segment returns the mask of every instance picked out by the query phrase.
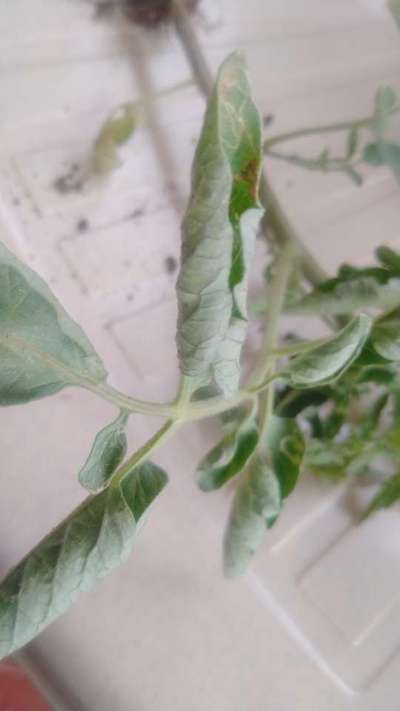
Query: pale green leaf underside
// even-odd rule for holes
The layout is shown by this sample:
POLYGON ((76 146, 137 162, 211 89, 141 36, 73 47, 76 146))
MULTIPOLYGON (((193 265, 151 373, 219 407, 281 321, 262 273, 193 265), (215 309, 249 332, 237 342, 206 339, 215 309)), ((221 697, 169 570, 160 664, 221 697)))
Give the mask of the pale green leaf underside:
POLYGON ((182 226, 182 248, 181 269, 177 284, 179 312, 177 342, 181 370, 186 376, 203 377, 208 375, 213 366, 216 382, 226 395, 237 389, 240 371, 240 353, 246 331, 246 301, 248 269, 253 250, 256 229, 262 213, 258 201, 258 189, 262 151, 260 118, 252 101, 243 59, 239 54, 232 54, 224 63, 219 72, 215 88, 209 103, 192 170, 192 189, 190 202, 182 226))
POLYGON ((71 319, 58 302, 40 277, 20 262, 0 242, 0 405, 7 405, 26 402, 57 392, 67 385, 79 385, 82 379, 87 379, 98 384, 106 378, 106 372, 97 354, 79 326, 71 319))
POLYGON ((69 607, 81 592, 91 589, 97 580, 125 561, 132 549, 139 520, 166 483, 167 477, 161 469, 150 463, 143 463, 130 472, 119 486, 112 486, 88 500, 65 521, 37 545, 19 565, 11 571, 0 584, 0 658, 5 657, 27 643, 69 607))
POLYGON ((367 309, 389 309, 394 308, 400 304, 400 279, 396 278, 389 279, 386 284, 381 284, 372 277, 365 276, 338 283, 332 291, 328 292, 321 291, 317 289, 287 309, 288 314, 318 314, 323 313, 327 315, 344 315, 351 314, 358 310, 367 309))
POLYGON ((363 314, 356 317, 350 322, 336 335, 331 339, 313 350, 295 358, 290 362, 285 374, 293 388, 311 387, 328 383, 333 381, 345 371, 359 355, 370 333, 372 321, 369 316, 363 314))
POLYGON ((227 577, 236 577, 244 573, 252 557, 263 540, 267 529, 273 525, 281 509, 281 496, 279 483, 275 474, 261 458, 257 456, 252 459, 235 495, 227 528, 224 539, 224 572, 227 577))
POLYGON ((387 359, 393 361, 400 361, 400 320, 388 320, 378 323, 374 328, 372 334, 372 341, 374 348, 378 354, 387 359))
POLYGON ((113 474, 125 456, 127 449, 127 441, 125 430, 127 419, 126 413, 122 412, 118 418, 104 428, 97 434, 89 455, 84 465, 79 474, 79 480, 82 486, 94 493, 105 487, 113 474))

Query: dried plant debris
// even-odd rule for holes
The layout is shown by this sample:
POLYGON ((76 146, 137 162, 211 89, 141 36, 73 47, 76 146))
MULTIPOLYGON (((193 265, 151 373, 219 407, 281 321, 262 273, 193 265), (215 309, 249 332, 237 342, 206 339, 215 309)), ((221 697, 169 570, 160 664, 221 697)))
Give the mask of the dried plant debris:
POLYGON ((77 193, 81 192, 84 186, 84 180, 80 166, 76 163, 72 163, 68 168, 53 181, 52 186, 57 192, 63 195, 71 193, 77 193))
MULTIPOLYGON (((122 0, 122 4, 128 15, 135 23, 142 25, 148 28, 155 28, 170 21, 172 17, 173 5, 173 0, 122 0)), ((185 0, 188 11, 193 11, 198 3, 198 0, 185 0)))
POLYGON ((95 8, 94 19, 108 19, 113 15, 116 8, 117 4, 116 0, 100 0, 95 3, 95 8))
POLYGON ((135 130, 139 116, 138 110, 134 103, 120 106, 109 116, 103 125, 96 139, 92 159, 92 170, 97 175, 105 175, 109 174, 120 165, 118 154, 118 148, 129 141, 135 130))

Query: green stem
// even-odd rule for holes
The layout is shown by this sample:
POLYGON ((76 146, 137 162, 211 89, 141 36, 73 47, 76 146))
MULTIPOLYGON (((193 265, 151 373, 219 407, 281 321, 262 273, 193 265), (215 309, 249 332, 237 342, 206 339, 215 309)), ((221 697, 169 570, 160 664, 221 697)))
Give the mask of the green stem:
POLYGON ((307 352, 325 344, 328 339, 326 338, 321 338, 308 341, 298 341, 287 345, 274 348, 272 352, 275 356, 280 357, 296 355, 307 352))
POLYGON ((268 156, 278 160, 287 162, 298 167, 306 168, 307 170, 325 172, 341 172, 347 168, 354 168, 360 161, 353 161, 346 158, 329 158, 326 165, 322 166, 318 161, 318 159, 310 159, 304 158, 296 154, 287 154, 269 149, 265 151, 268 156))
POLYGON ((256 387, 265 380, 269 373, 271 362, 274 364, 275 360, 273 353, 277 332, 279 318, 283 309, 288 282, 293 266, 293 262, 295 255, 295 249, 293 242, 289 241, 284 247, 278 258, 275 272, 270 289, 268 289, 267 298, 269 305, 267 316, 267 321, 263 341, 260 352, 258 363, 251 378, 249 388, 256 387))
POLYGON ((338 132, 354 129, 368 128, 375 115, 371 115, 358 120, 337 122, 330 124, 323 124, 299 129, 289 132, 278 134, 268 139, 264 143, 264 150, 268 150, 276 144, 312 135, 319 134, 338 132))
POLYGON ((134 109, 139 106, 139 107, 148 105, 159 99, 167 97, 175 93, 190 87, 194 87, 194 83, 192 79, 188 79, 176 83, 166 88, 146 96, 146 95, 134 101, 124 105, 125 106, 134 109))
POLYGON ((266 446, 266 435, 271 418, 273 414, 274 407, 275 391, 273 387, 270 386, 260 401, 259 416, 259 448, 262 453, 266 446))
POLYGON ((177 421, 172 420, 168 420, 146 443, 129 458, 126 461, 115 474, 112 478, 110 486, 119 486, 123 479, 132 469, 141 463, 164 442, 177 430, 180 425, 177 421))
POLYGON ((86 380, 81 380, 80 385, 90 391, 113 404, 117 407, 132 412, 153 416, 170 417, 176 413, 176 406, 172 403, 164 403, 150 402, 134 398, 124 394, 115 389, 106 383, 102 383, 98 384, 94 382, 86 380))
POLYGON ((207 418, 233 408, 245 401, 253 399, 256 393, 265 389, 271 380, 277 378, 279 373, 261 383, 252 383, 251 387, 240 390, 236 395, 230 398, 225 398, 220 396, 208 398, 206 400, 184 404, 182 400, 169 403, 156 403, 139 400, 123 394, 106 384, 97 385, 91 382, 81 381, 80 385, 101 397, 112 404, 129 412, 155 416, 166 417, 174 422, 191 421, 207 418))
POLYGON ((271 286, 267 294, 270 303, 264 335, 258 363, 251 379, 250 386, 254 385, 260 387, 261 382, 267 390, 259 395, 259 401, 258 420, 260 436, 260 448, 263 452, 265 437, 273 411, 274 399, 274 387, 270 384, 279 374, 275 372, 276 358, 274 351, 277 336, 279 320, 283 307, 289 279, 292 270, 295 253, 295 248, 292 242, 288 242, 284 247, 278 259, 276 269, 271 286))

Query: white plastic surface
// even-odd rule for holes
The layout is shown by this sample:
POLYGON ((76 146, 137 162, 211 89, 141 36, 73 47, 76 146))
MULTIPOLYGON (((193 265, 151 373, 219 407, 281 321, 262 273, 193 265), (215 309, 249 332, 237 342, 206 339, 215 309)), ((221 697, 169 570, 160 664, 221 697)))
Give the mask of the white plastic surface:
MULTIPOLYGON (((224 582, 220 569, 220 546, 229 493, 201 495, 192 479, 195 463, 218 434, 211 424, 190 426, 155 458, 169 470, 172 483, 155 507, 129 562, 78 603, 31 647, 75 711, 345 711, 399 711, 398 682, 400 671, 400 521, 397 510, 377 516, 361 527, 355 527, 352 493, 309 479, 297 490, 244 581, 224 582)), ((150 35, 118 20, 94 19, 93 6, 86 0, 12 0, 0 6, 0 238, 46 278, 72 315, 84 326, 107 364, 114 385, 143 397, 162 399, 172 396, 176 384, 174 274, 167 273, 166 258, 179 256, 179 218, 187 196, 190 165, 204 104, 195 87, 153 104, 147 122, 121 152, 122 165, 107 182, 90 181, 79 190, 60 194, 54 183, 72 170, 80 177, 95 136, 105 117, 119 104, 189 77, 189 68, 172 28, 150 35)), ((271 132, 368 114, 377 85, 388 82, 400 88, 400 37, 380 0, 204 0, 195 24, 212 69, 230 50, 239 47, 246 53, 258 103, 264 114, 275 114, 271 132)), ((0 510, 0 566, 5 570, 83 497, 75 477, 97 429, 110 418, 113 409, 90 395, 72 390, 27 406, 0 411, 2 458, 0 510)), ((344 258, 363 264, 382 240, 399 248, 400 220, 398 188, 386 171, 372 171, 361 191, 339 176, 325 177, 270 163, 275 185, 306 240, 329 269, 344 258)), ((135 416, 130 425, 132 448, 142 442, 158 424, 135 416)), ((315 150, 315 141, 303 144, 315 150)))

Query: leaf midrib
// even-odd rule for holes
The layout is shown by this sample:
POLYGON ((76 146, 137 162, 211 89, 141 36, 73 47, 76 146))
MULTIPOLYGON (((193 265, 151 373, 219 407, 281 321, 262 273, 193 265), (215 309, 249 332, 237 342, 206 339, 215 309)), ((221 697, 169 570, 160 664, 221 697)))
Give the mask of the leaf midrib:
POLYGON ((13 333, 9 333, 5 334, 0 331, 0 343, 6 346, 11 346, 11 348, 20 348, 33 354, 36 359, 53 369, 62 373, 68 383, 77 385, 87 383, 94 386, 102 382, 102 379, 97 380, 87 375, 78 374, 64 363, 40 348, 29 340, 23 338, 13 333))

